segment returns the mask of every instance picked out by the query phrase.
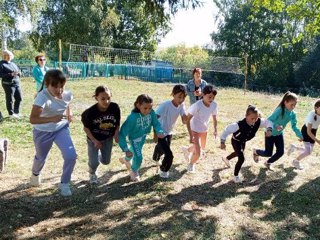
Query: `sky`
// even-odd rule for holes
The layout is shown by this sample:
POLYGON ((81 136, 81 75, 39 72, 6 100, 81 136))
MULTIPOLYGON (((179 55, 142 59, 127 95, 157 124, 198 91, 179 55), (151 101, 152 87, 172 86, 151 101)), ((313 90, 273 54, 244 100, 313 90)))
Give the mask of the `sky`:
POLYGON ((203 7, 199 7, 195 9, 183 10, 179 10, 175 17, 173 17, 171 21, 172 25, 172 29, 165 37, 158 46, 160 48, 164 48, 182 43, 184 43, 187 47, 191 47, 196 45, 201 47, 206 44, 211 42, 210 34, 217 28, 214 21, 214 16, 217 12, 217 9, 214 4, 212 0, 203 0, 203 7))

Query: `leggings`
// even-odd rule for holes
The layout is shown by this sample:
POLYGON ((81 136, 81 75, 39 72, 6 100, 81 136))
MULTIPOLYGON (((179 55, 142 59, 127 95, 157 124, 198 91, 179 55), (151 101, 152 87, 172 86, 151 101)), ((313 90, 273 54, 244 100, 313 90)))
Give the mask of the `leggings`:
POLYGON ((227 159, 230 160, 235 157, 238 156, 238 160, 235 166, 234 175, 234 176, 238 176, 238 175, 243 164, 245 159, 244 156, 243 151, 244 153, 245 145, 247 143, 234 140, 232 137, 231 141, 234 151, 234 152, 227 156, 227 159))

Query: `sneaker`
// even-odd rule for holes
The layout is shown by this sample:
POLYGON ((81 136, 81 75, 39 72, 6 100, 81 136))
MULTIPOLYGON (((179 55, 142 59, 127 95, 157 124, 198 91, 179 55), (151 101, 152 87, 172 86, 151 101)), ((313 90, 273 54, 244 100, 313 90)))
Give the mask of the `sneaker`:
POLYGON ((40 186, 41 183, 41 179, 40 175, 37 175, 37 176, 33 174, 32 174, 30 178, 30 185, 34 187, 36 187, 40 186))
POLYGON ((296 148, 297 147, 293 144, 290 144, 290 147, 287 152, 287 155, 290 156, 290 154, 294 152, 296 148))
POLYGON ((234 176, 233 181, 236 183, 241 183, 242 181, 240 177, 241 176, 234 176))
POLYGON ((96 174, 93 174, 89 173, 89 182, 92 184, 97 184, 98 183, 98 179, 96 174))
POLYGON ((269 170, 272 171, 274 170, 271 168, 271 164, 266 161, 267 162, 264 162, 265 167, 269 170))
POLYGON ((222 157, 222 161, 224 162, 227 167, 227 168, 231 168, 231 167, 230 163, 228 159, 224 157, 222 157))
POLYGON ((130 173, 130 177, 131 181, 135 182, 139 182, 140 181, 140 177, 138 171, 135 171, 131 170, 130 173))
POLYGON ((259 156, 256 152, 256 149, 253 149, 253 160, 257 163, 259 160, 259 156))
POLYGON ((69 196, 73 195, 72 194, 69 183, 60 183, 59 187, 60 191, 60 194, 65 197, 69 196))
POLYGON ((165 172, 161 170, 159 170, 159 176, 162 178, 169 178, 169 172, 165 172))
POLYGON ((183 148, 182 146, 182 151, 184 155, 184 157, 188 164, 190 161, 190 153, 188 149, 190 148, 184 146, 183 148))
POLYGON ((187 171, 190 173, 195 173, 196 169, 195 171, 195 164, 192 164, 190 163, 187 168, 187 171))
POLYGON ((292 161, 292 164, 296 169, 301 170, 303 169, 303 166, 301 165, 299 160, 295 159, 292 161))

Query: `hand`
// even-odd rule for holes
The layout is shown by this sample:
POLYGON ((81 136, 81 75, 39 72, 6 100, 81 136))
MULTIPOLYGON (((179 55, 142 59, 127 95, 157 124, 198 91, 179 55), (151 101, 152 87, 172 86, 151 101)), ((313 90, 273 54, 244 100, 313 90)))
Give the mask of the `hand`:
POLYGON ((193 144, 194 142, 193 136, 190 136, 189 141, 189 143, 193 144))
POLYGON ((131 158, 133 155, 134 154, 130 151, 126 151, 126 153, 125 151, 126 157, 131 158))
POLYGON ((163 134, 157 134, 157 137, 161 139, 162 139, 166 136, 163 134))
POLYGON ((95 139, 93 141, 95 148, 100 149, 102 148, 102 143, 99 141, 95 139))
POLYGON ((64 116, 62 115, 57 115, 55 116, 54 116, 50 119, 52 119, 52 122, 56 123, 62 121, 60 120, 64 119, 64 116))
POLYGON ((265 136, 267 137, 271 137, 272 135, 272 131, 268 130, 265 132, 265 136))
POLYGON ((277 131, 282 131, 283 130, 283 126, 282 125, 278 125, 276 128, 277 131))
POLYGON ((303 140, 303 138, 299 138, 298 141, 302 142, 303 140))
POLYGON ((114 137, 115 142, 118 143, 119 143, 119 135, 117 134, 115 134, 114 137))
POLYGON ((68 115, 64 117, 68 120, 69 123, 73 121, 73 116, 72 115, 68 115))
POLYGON ((226 150, 226 146, 225 143, 221 143, 220 146, 220 147, 222 150, 226 150))

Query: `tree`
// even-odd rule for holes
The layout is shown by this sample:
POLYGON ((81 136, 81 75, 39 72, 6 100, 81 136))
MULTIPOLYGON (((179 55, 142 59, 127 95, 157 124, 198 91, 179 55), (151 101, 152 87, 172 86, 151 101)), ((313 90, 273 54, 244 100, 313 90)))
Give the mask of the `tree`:
POLYGON ((286 12, 290 18, 294 19, 302 23, 304 31, 301 31, 299 35, 295 39, 295 41, 299 41, 303 38, 307 38, 316 36, 320 34, 320 2, 317 0, 297 0, 293 1, 285 0, 253 0, 253 4, 254 8, 258 11, 263 8, 279 13, 286 12))

